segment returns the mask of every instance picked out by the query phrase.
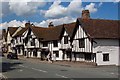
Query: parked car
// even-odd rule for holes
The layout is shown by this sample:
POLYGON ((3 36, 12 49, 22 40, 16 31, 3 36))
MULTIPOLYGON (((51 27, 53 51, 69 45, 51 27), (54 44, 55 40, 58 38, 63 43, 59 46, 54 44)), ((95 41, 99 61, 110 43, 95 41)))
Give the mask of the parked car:
POLYGON ((7 56, 8 59, 18 59, 18 58, 17 54, 10 52, 9 53, 7 56))

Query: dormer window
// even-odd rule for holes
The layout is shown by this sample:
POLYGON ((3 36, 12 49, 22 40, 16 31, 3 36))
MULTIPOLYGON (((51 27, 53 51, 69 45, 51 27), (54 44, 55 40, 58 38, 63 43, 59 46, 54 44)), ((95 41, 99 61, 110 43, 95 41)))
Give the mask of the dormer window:
POLYGON ((68 36, 64 36, 64 44, 68 44, 68 36))
POLYGON ((85 48, 85 39, 79 39, 79 48, 85 48))

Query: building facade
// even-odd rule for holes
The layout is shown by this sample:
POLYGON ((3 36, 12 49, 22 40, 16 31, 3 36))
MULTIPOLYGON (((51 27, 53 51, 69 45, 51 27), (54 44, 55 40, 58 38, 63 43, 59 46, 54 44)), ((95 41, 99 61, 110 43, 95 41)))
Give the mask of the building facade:
POLYGON ((64 61, 62 60, 73 61, 92 62, 97 64, 98 65, 120 65, 120 52, 119 54, 120 46, 120 36, 119 31, 120 29, 118 25, 120 22, 119 20, 110 20, 96 19, 92 19, 90 18, 90 14, 88 10, 83 10, 82 12, 82 16, 81 18, 77 18, 76 22, 54 26, 51 22, 49 26, 45 28, 33 25, 34 24, 27 23, 25 24, 25 28, 17 28, 13 30, 15 31, 11 33, 9 29, 8 28, 7 37, 7 44, 9 45, 8 50, 9 52, 10 43, 13 50, 13 52, 19 54, 17 55, 22 55, 26 57, 39 58, 42 60, 45 60, 50 56, 52 60, 56 61, 57 60, 64 61))

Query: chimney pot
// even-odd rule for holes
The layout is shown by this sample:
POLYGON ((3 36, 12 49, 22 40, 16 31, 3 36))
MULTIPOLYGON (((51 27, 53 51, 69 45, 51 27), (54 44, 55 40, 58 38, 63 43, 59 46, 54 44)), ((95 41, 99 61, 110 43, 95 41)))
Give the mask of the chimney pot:
POLYGON ((30 21, 29 20, 26 24, 25 22, 25 27, 30 27, 31 23, 30 25, 30 21))
POLYGON ((83 10, 82 13, 82 19, 90 19, 90 14, 89 10, 83 10))
POLYGON ((48 26, 49 27, 54 27, 53 22, 50 22, 48 26))

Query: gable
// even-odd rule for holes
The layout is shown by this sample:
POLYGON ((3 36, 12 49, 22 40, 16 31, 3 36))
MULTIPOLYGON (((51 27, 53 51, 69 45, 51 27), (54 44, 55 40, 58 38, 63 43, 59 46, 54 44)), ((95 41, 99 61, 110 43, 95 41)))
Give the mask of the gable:
POLYGON ((87 38, 88 37, 82 27, 79 25, 79 27, 77 29, 76 33, 74 37, 74 39, 78 39, 79 37, 79 39, 83 38, 87 38))
POLYGON ((22 28, 18 31, 17 31, 15 35, 13 35, 13 37, 22 36, 22 34, 29 28, 22 28))
POLYGON ((7 32, 8 33, 9 31, 10 35, 11 36, 12 36, 18 28, 19 27, 8 27, 7 32))
POLYGON ((21 32, 22 27, 20 27, 13 33, 12 37, 14 37, 20 30, 21 32))
POLYGON ((65 29, 63 36, 69 36, 67 32, 66 31, 65 29))
POLYGON ((68 33, 69 37, 71 37, 72 38, 74 31, 76 27, 76 22, 72 22, 74 23, 65 24, 64 27, 66 32, 68 33))

